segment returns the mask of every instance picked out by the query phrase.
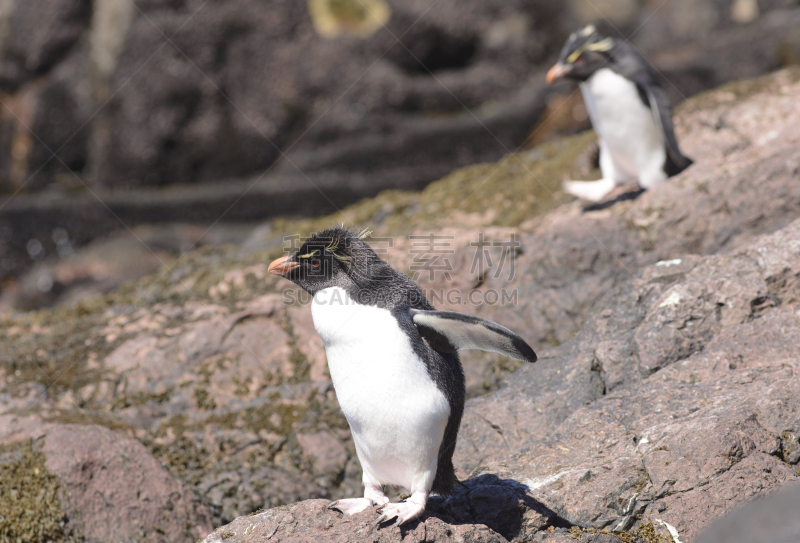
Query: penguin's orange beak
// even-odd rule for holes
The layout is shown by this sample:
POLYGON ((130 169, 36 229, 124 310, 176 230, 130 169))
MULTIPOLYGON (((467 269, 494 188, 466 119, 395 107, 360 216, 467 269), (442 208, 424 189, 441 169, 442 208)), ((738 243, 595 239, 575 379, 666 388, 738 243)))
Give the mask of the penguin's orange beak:
POLYGON ((552 84, 556 81, 560 79, 567 74, 572 70, 572 66, 563 64, 559 62, 552 67, 548 72, 546 78, 547 84, 552 84))
POLYGON ((268 272, 274 275, 285 276, 293 270, 299 267, 299 263, 295 262, 288 262, 292 255, 276 259, 270 264, 268 268, 268 272))

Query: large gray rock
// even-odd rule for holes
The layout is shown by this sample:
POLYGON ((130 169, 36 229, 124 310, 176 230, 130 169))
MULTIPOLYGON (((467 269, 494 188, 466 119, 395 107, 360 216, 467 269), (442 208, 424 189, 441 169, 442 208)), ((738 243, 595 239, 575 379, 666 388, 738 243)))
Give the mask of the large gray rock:
POLYGON ((793 486, 784 490, 731 511, 721 519, 715 522, 697 539, 697 543, 753 543, 759 541, 768 541, 772 543, 791 543, 800 540, 800 519, 798 519, 796 505, 800 499, 800 487, 793 486))

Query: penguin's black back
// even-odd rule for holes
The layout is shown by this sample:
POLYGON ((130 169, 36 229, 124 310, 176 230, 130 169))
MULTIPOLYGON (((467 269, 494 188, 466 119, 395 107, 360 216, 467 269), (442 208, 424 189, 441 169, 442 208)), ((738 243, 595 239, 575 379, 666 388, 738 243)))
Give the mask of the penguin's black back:
POLYGON ((630 43, 620 40, 614 40, 615 46, 608 66, 612 71, 632 81, 635 85, 642 103, 651 110, 658 123, 665 140, 666 159, 663 170, 668 177, 676 175, 693 164, 693 160, 683 154, 678 145, 674 132, 671 103, 667 94, 660 82, 660 76, 650 62, 634 47, 630 43))
MULTIPOLYGON (((431 490, 440 494, 450 494, 458 481, 452 461, 465 403, 465 379, 462 366, 457 352, 445 353, 433 350, 422 338, 413 323, 411 314, 404 308, 396 308, 393 313, 404 333, 409 336, 414 353, 425 363, 428 374, 445 396, 450 408, 450 413, 438 454, 437 472, 431 490)), ((419 307, 414 309, 434 309, 429 305, 425 308, 419 307)))

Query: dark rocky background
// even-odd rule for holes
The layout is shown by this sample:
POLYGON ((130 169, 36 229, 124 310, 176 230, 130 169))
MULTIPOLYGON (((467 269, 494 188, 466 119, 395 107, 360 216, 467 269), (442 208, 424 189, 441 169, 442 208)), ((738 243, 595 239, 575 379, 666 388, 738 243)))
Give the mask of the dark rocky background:
MULTIPOLYGON (((606 33, 631 39, 662 73, 674 102, 734 79, 762 74, 800 60, 800 10, 796 0, 568 0, 450 0, 424 1, 374 0, 363 5, 353 0, 302 1, 220 0, 4 0, 0 16, 0 282, 8 304, 26 308, 60 298, 48 289, 40 302, 10 300, 29 266, 44 258, 56 259, 103 236, 144 224, 185 223, 207 227, 213 223, 226 234, 211 238, 189 234, 179 240, 186 246, 242 240, 241 231, 226 225, 280 216, 311 216, 327 213, 388 188, 418 189, 462 165, 496 160, 513 150, 587 127, 579 96, 567 86, 546 89, 543 78, 570 31, 593 21, 606 33)), ((173 232, 152 231, 146 244, 174 255, 181 252, 173 232)))
MULTIPOLYGON (((735 507, 800 481, 800 319, 800 71, 791 67, 748 80, 797 61, 800 49, 800 6, 790 1, 400 2, 363 1, 379 21, 366 24, 345 0, 290 2, 1 0, 0 5, 0 188, 0 268, 0 541, 266 541, 400 541, 693 542, 718 517, 707 538, 737 533, 735 507), (372 526, 374 510, 347 519, 325 509, 330 500, 360 493, 360 469, 307 307, 282 303, 292 292, 265 269, 283 250, 283 236, 310 233, 335 221, 371 227, 375 246, 394 239, 386 258, 397 268, 413 274, 410 235, 451 235, 452 278, 419 279, 424 288, 517 292, 512 304, 435 305, 484 316, 523 333, 541 357, 530 367, 484 353, 463 353, 469 397, 455 462, 465 485, 451 498, 434 497, 423 520, 404 529, 372 526), (543 76, 569 31, 590 20, 632 39, 662 72, 677 103, 675 130, 695 165, 655 191, 587 211, 560 192, 562 178, 596 178, 596 147, 573 88, 544 88, 543 76), (471 266, 479 233, 491 240, 519 239, 514 278, 478 274, 471 266), (349 31, 332 37, 327 5, 349 31)), ((747 513, 764 519, 761 541, 797 530, 794 516, 756 502, 747 513)), ((790 489, 765 504, 792 501, 790 489)))

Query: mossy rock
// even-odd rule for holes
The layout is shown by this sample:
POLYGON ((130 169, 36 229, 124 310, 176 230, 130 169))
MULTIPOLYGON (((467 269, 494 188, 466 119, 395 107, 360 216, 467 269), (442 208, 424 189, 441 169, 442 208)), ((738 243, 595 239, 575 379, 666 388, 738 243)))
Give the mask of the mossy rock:
POLYGON ((0 446, 0 541, 34 543, 80 541, 68 528, 67 518, 59 498, 60 482, 57 476, 49 472, 46 467, 45 456, 30 439, 0 446))

